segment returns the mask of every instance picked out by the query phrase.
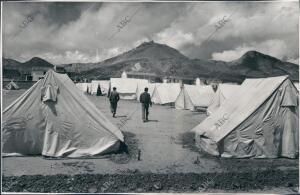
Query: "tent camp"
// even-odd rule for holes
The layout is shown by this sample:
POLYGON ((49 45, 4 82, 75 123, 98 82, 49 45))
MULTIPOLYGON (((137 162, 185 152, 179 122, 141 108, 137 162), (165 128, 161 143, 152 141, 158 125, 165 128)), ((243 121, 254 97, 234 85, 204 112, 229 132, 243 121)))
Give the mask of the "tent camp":
POLYGON ((93 95, 97 94, 98 85, 100 85, 101 91, 103 95, 107 94, 109 90, 109 80, 92 80, 91 85, 91 94, 93 94, 93 95))
POLYGON ((180 84, 178 83, 162 83, 162 84, 154 88, 154 90, 151 98, 153 103, 158 104, 165 104, 174 103, 181 90, 180 84))
POLYGON ((43 79, 41 79, 3 111, 2 132, 2 152, 6 155, 41 155, 53 157, 77 157, 98 156, 119 149, 120 141, 123 141, 123 136, 120 130, 108 120, 100 110, 79 90, 76 87, 70 78, 65 74, 59 74, 49 70, 43 79))
POLYGON ((76 87, 77 87, 82 91, 90 94, 91 92, 92 87, 92 83, 76 83, 76 87))
POLYGON ((139 96, 144 90, 144 88, 148 86, 148 80, 141 79, 127 78, 111 78, 110 81, 110 88, 116 87, 121 99, 130 100, 136 100, 139 96))
POLYGON ((14 82, 12 81, 6 85, 5 88, 8 90, 18 90, 19 88, 19 86, 14 82))
POLYGON ((219 84, 218 87, 217 91, 214 94, 213 99, 211 104, 208 108, 207 111, 208 115, 212 114, 215 110, 219 108, 221 104, 223 104, 226 99, 230 98, 230 96, 235 94, 240 88, 240 85, 232 84, 227 84, 223 83, 225 84, 219 84))
POLYGON ((298 101, 298 92, 287 76, 281 76, 279 77, 273 77, 262 79, 246 79, 236 94, 228 99, 210 116, 192 130, 195 132, 195 138, 197 147, 213 155, 225 157, 232 157, 243 158, 247 157, 264 158, 271 158, 282 157, 295 158, 298 153, 299 142, 298 138, 299 130, 298 101))
POLYGON ((178 109, 184 109, 195 110, 197 107, 206 108, 211 104, 214 96, 214 92, 211 86, 207 86, 201 85, 203 86, 197 85, 188 85, 184 84, 175 102, 175 108, 178 109))

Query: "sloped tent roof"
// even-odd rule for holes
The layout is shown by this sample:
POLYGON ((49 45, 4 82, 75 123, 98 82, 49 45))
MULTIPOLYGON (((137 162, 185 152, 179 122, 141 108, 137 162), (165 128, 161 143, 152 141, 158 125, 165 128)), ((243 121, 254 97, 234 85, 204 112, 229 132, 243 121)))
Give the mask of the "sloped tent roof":
POLYGON ((212 102, 214 96, 214 92, 211 86, 190 85, 189 85, 185 84, 182 88, 180 93, 177 98, 175 102, 175 108, 178 109, 186 109, 195 110, 196 107, 202 107, 207 108, 212 102))
POLYGON ((223 104, 226 99, 230 98, 230 96, 235 94, 240 88, 240 85, 232 84, 227 84, 223 83, 225 84, 219 84, 218 87, 217 91, 214 94, 212 102, 210 106, 208 107, 207 112, 209 114, 211 114, 221 106, 221 104, 223 104))
POLYGON ((144 91, 144 87, 148 86, 148 81, 143 79, 125 78, 111 78, 110 81, 110 85, 111 89, 114 87, 116 87, 121 99, 133 100, 138 98, 140 93, 141 93, 144 91))
POLYGON ((298 92, 287 76, 282 76, 278 77, 273 77, 262 79, 246 79, 241 86, 240 90, 233 96, 226 100, 212 115, 207 118, 199 125, 192 129, 195 133, 196 145, 201 149, 213 155, 220 155, 223 157, 235 157, 242 158, 246 157, 269 158, 284 157, 295 158, 298 151, 299 142, 298 137, 299 133, 298 92))
POLYGON ((101 91, 103 94, 107 94, 109 90, 109 80, 92 80, 91 85, 91 94, 95 94, 97 93, 98 85, 100 85, 101 91))
POLYGON ((155 88, 162 84, 163 83, 149 83, 148 88, 148 92, 152 98, 153 93, 155 88))
POLYGON ((87 89, 90 93, 92 88, 92 83, 76 83, 76 85, 75 83, 76 87, 80 89, 81 91, 86 92, 87 92, 87 89))
MULTIPOLYGON (((140 79, 136 79, 137 81, 137 91, 136 95, 138 100, 140 96, 143 92, 144 92, 144 90, 146 87, 149 88, 149 84, 148 80, 140 79)), ((149 89, 148 90, 149 92, 149 89)))
POLYGON ((162 84, 156 87, 155 88, 152 97, 152 102, 156 104, 161 104, 174 103, 181 90, 180 84, 178 83, 162 83, 162 84))
POLYGON ((14 82, 12 81, 6 85, 5 88, 9 90, 15 90, 19 89, 19 86, 14 82))
POLYGON ((40 155, 55 157, 77 157, 98 156, 118 149, 119 145, 119 141, 123 141, 123 136, 120 130, 108 120, 100 110, 79 90, 76 87, 69 77, 65 74, 59 74, 49 70, 45 76, 45 78, 40 80, 3 111, 2 136, 2 151, 7 155, 21 154, 24 155, 40 155))

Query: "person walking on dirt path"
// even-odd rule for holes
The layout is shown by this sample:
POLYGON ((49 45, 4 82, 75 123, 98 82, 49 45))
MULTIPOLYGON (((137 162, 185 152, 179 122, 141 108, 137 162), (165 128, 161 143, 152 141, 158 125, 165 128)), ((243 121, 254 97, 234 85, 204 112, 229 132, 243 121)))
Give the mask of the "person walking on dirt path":
POLYGON ((114 118, 115 118, 115 116, 117 108, 117 104, 119 100, 120 99, 119 94, 116 90, 116 87, 113 87, 113 90, 110 94, 109 98, 110 102, 111 110, 112 113, 114 118))
POLYGON ((149 92, 148 94, 148 89, 147 86, 144 90, 144 91, 140 96, 140 101, 142 105, 142 118, 143 122, 144 122, 148 121, 149 109, 149 105, 152 106, 151 98, 149 92))

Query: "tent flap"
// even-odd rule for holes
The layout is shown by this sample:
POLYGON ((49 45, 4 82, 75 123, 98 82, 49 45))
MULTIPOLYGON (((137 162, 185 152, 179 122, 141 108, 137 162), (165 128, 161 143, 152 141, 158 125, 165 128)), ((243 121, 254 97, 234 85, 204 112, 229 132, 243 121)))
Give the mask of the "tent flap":
POLYGON ((42 89, 42 100, 43 102, 50 101, 56 102, 58 90, 58 87, 56 86, 50 85, 46 85, 48 86, 42 87, 41 91, 42 89))

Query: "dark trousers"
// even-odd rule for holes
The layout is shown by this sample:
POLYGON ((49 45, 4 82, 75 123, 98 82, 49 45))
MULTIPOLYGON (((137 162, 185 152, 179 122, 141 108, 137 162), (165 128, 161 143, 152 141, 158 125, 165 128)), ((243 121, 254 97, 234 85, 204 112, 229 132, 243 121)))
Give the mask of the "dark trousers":
POLYGON ((142 105, 142 119, 144 120, 148 120, 149 110, 149 105, 143 104, 142 105))
POLYGON ((114 115, 115 114, 117 109, 117 102, 110 102, 111 107, 110 105, 111 111, 114 115))

